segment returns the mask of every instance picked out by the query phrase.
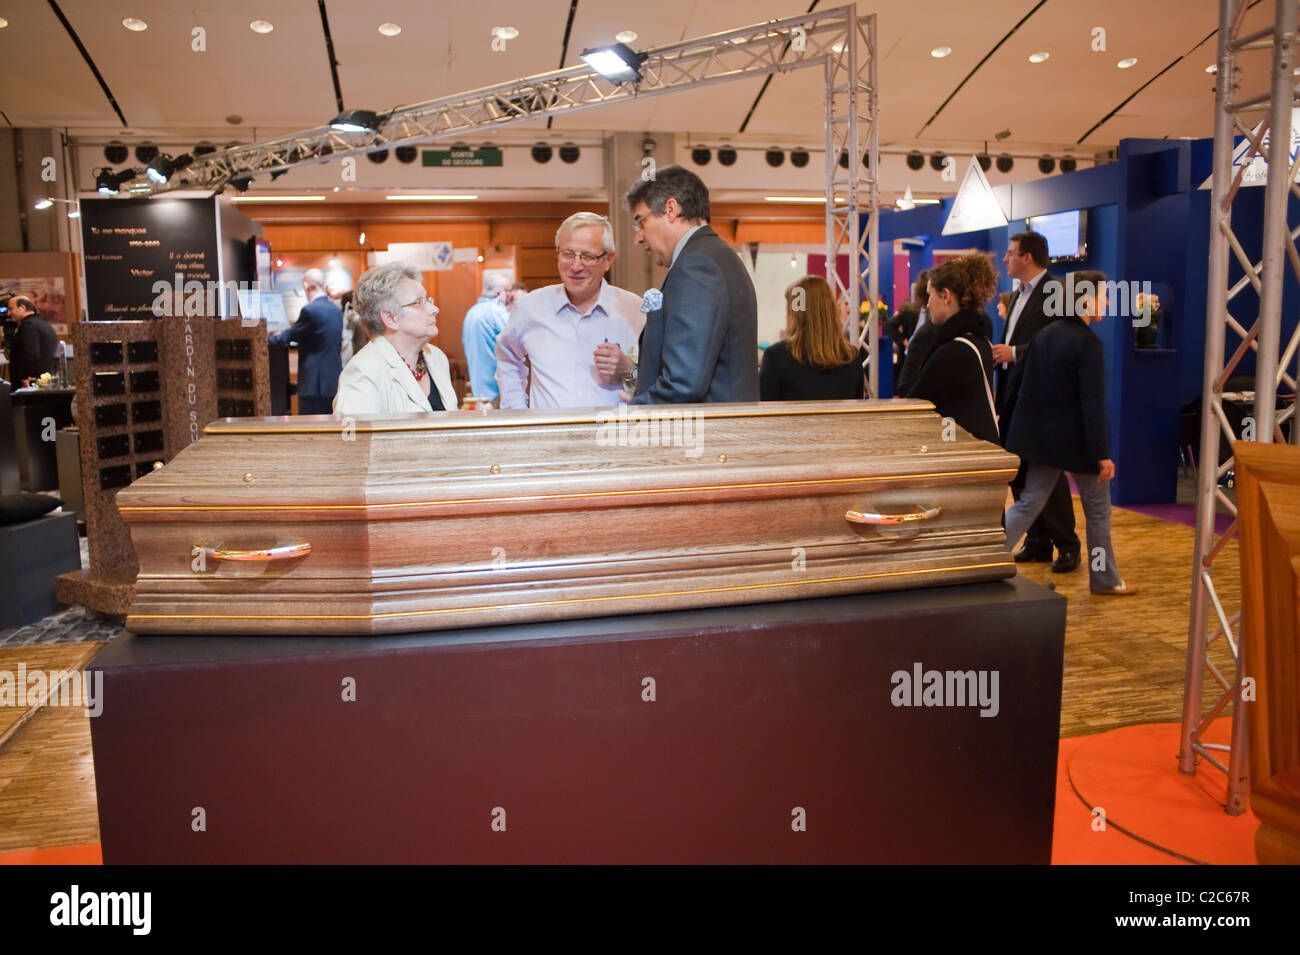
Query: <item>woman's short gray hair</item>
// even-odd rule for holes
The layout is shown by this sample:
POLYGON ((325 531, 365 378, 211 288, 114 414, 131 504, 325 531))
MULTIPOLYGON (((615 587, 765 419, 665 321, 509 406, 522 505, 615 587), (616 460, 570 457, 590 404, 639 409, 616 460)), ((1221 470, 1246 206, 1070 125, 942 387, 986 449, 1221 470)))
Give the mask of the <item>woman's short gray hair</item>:
POLYGON ((579 212, 570 216, 563 221, 556 234, 556 250, 560 249, 564 241, 578 228, 589 226, 597 226, 603 229, 602 245, 604 252, 609 253, 615 250, 614 232, 611 222, 607 217, 591 212, 579 212))
POLYGON ((422 276, 419 270, 409 264, 401 262, 391 262, 371 269, 364 273, 357 284, 354 296, 354 305, 366 330, 372 337, 385 334, 385 327, 380 312, 384 310, 396 315, 404 304, 398 301, 397 288, 403 279, 412 279, 422 284, 422 276))

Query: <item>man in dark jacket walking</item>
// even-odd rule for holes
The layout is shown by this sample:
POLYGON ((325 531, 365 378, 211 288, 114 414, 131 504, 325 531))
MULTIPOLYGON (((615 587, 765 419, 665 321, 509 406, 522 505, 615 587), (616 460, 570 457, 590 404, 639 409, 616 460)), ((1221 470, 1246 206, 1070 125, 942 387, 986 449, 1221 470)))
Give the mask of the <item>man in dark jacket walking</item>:
POLYGON ((1087 325, 1104 317, 1107 304, 1104 291, 1105 275, 1095 271, 1079 271, 1067 283, 1062 297, 1065 316, 1041 329, 1020 359, 1024 364, 1019 396, 1007 434, 1006 448, 1021 457, 1026 466, 1026 478, 1020 497, 1006 515, 1007 547, 1010 551, 1045 505, 1063 472, 1071 472, 1078 490, 1086 521, 1087 557, 1093 594, 1127 596, 1138 590, 1125 582, 1118 571, 1111 542, 1109 481, 1115 476, 1115 464, 1109 457, 1103 345, 1087 325))
POLYGON ((298 414, 331 414, 342 368, 341 353, 343 321, 341 311, 325 293, 324 274, 318 269, 310 269, 304 274, 303 287, 308 301, 291 327, 271 338, 273 344, 298 343, 298 414))
POLYGON ((44 373, 54 371, 57 337, 51 325, 37 313, 34 303, 24 296, 16 296, 9 300, 9 315, 18 323, 10 358, 10 382, 15 389, 27 386, 44 373))

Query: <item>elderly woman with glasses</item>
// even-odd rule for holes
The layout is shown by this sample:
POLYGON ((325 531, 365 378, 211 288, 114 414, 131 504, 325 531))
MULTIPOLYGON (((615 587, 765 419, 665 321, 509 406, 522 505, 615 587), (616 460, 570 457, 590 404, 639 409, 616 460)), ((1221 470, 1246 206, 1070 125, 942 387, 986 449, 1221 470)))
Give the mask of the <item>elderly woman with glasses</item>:
POLYGON ((360 277, 353 302, 361 319, 373 337, 343 369, 334 406, 334 414, 386 414, 454 410, 458 409, 446 354, 429 342, 437 333, 437 307, 425 292, 419 270, 402 263, 392 263, 373 268, 360 277))

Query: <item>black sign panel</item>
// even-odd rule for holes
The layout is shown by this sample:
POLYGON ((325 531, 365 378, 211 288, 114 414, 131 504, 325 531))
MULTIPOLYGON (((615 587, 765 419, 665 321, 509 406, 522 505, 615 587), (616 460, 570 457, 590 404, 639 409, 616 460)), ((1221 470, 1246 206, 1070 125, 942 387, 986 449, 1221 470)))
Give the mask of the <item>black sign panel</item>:
POLYGON ((87 316, 91 321, 144 319, 185 314, 186 304, 202 309, 191 314, 214 314, 207 308, 209 282, 218 283, 216 200, 204 198, 158 198, 154 199, 82 199, 80 220, 83 241, 87 316))

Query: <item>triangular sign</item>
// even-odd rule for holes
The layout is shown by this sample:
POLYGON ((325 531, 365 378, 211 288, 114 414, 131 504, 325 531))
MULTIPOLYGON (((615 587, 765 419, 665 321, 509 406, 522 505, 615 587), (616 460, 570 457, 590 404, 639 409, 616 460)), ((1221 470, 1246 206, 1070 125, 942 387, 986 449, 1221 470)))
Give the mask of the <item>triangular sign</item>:
POLYGON ((916 205, 909 185, 906 187, 904 196, 896 201, 896 207, 900 210, 905 211, 914 209, 916 205))
POLYGON ((948 235, 1008 226, 1008 220, 976 158, 972 156, 962 184, 957 193, 941 234, 948 235))
MULTIPOLYGON (((1251 148, 1251 139, 1243 137, 1234 149, 1233 154, 1231 177, 1235 177, 1239 169, 1244 165, 1248 167, 1242 179, 1242 186, 1262 186, 1266 184, 1268 163, 1265 157, 1270 144, 1270 131, 1265 131, 1262 141, 1262 153, 1255 153, 1247 163, 1246 154, 1251 148)), ((1291 164, 1294 165, 1300 145, 1300 109, 1293 108, 1292 114, 1289 151, 1291 164)), ((1198 187, 1202 189, 1212 188, 1213 173, 1198 187)), ((1263 121, 1252 129, 1252 136, 1258 138, 1263 125, 1263 121)), ((1300 170, 1295 180, 1300 183, 1300 170)))

